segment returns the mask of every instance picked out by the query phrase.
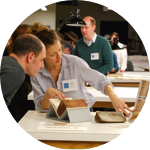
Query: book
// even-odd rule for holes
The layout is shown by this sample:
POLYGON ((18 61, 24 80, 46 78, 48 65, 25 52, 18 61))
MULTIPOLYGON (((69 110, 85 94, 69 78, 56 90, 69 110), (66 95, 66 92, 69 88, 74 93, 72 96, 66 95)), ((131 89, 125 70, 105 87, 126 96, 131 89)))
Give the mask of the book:
POLYGON ((104 111, 96 111, 95 120, 96 122, 101 123, 121 123, 126 121, 126 119, 124 115, 123 116, 123 112, 118 112, 104 111))
POLYGON ((89 109, 89 108, 85 100, 83 99, 65 99, 61 100, 57 99, 50 99, 50 107, 47 113, 46 117, 50 119, 61 120, 69 122, 76 122, 89 121, 93 120, 91 119, 91 115, 89 109))
POLYGON ((81 108, 85 107, 88 108, 88 106, 85 101, 84 99, 65 99, 61 100, 57 99, 50 99, 51 106, 52 104, 54 108, 58 117, 60 118, 66 110, 66 109, 81 108))
POLYGON ((121 72, 117 72, 115 73, 110 73, 106 76, 111 77, 123 77, 123 73, 121 72))
POLYGON ((141 80, 139 87, 138 92, 135 103, 133 111, 130 116, 129 119, 130 121, 134 121, 138 116, 143 107, 149 90, 150 79, 144 79, 146 80, 141 80))

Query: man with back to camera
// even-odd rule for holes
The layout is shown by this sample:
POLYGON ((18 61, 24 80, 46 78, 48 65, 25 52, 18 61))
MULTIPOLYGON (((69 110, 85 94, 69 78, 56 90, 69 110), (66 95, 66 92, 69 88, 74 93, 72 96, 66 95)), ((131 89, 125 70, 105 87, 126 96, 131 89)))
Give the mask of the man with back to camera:
POLYGON ((13 53, 8 56, 4 56, 2 59, 1 66, 0 78, 1 76, 1 86, 3 95, 7 106, 10 104, 13 97, 19 88, 22 84, 25 78, 25 74, 27 74, 32 77, 36 77, 37 72, 42 68, 44 67, 43 59, 46 57, 46 50, 44 45, 36 36, 29 34, 24 34, 20 36, 14 41, 12 52, 13 53))
POLYGON ((86 16, 88 17, 83 18, 83 20, 86 24, 86 25, 81 27, 81 32, 83 36, 84 37, 77 41, 75 49, 74 54, 75 55, 83 59, 88 63, 91 68, 96 70, 104 74, 105 75, 107 75, 108 72, 112 70, 113 66, 113 57, 111 47, 109 43, 104 37, 100 36, 95 33, 96 26, 96 22, 95 19, 90 16, 86 16))

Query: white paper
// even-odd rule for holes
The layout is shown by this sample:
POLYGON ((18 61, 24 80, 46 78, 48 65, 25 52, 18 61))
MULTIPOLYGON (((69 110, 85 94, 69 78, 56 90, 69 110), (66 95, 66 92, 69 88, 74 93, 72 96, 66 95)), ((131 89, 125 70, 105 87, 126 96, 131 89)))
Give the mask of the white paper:
POLYGON ((55 123, 41 122, 37 128, 37 130, 56 130, 56 131, 60 130, 64 131, 65 130, 72 131, 70 130, 75 131, 79 131, 80 130, 85 131, 88 129, 86 127, 82 127, 82 124, 75 124, 77 125, 73 124, 61 123, 55 123))

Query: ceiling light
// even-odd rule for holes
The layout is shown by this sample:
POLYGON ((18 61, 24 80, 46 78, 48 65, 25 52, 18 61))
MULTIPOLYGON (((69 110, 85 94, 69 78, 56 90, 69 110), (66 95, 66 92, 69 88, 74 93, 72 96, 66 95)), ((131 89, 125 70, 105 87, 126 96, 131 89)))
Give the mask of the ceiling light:
POLYGON ((72 26, 79 27, 87 25, 86 24, 80 17, 80 9, 76 9, 73 14, 71 11, 69 15, 69 16, 60 23, 56 30, 59 31, 64 24, 66 23, 67 26, 72 26))
POLYGON ((76 9, 74 13, 73 13, 71 17, 70 15, 70 20, 66 21, 66 25, 71 26, 75 26, 79 27, 87 25, 86 24, 80 17, 80 9, 76 9))

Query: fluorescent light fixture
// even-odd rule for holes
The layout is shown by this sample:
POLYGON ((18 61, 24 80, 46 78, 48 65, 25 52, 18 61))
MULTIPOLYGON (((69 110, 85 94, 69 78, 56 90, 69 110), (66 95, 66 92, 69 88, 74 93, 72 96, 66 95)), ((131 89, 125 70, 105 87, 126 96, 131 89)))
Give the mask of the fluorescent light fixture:
POLYGON ((47 11, 47 8, 44 6, 40 8, 44 11, 47 11))

